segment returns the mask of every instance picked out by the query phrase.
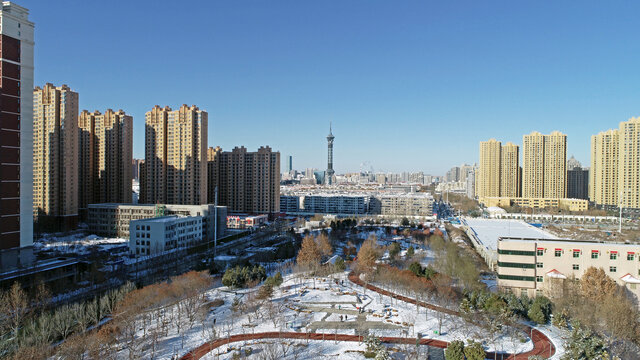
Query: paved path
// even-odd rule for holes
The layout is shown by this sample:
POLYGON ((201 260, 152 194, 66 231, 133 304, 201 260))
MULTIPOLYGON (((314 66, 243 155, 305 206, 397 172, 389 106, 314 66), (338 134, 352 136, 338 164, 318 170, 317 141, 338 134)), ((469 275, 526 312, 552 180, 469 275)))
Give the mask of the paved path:
MULTIPOLYGON (((180 360, 196 360, 201 358, 212 350, 229 343, 251 340, 262 339, 300 339, 319 340, 342 341, 362 341, 363 336, 357 335, 317 333, 275 332, 264 332, 253 334, 243 334, 233 335, 227 338, 217 340, 213 342, 203 344, 183 356, 180 360)), ((539 331, 528 326, 523 325, 522 329, 532 336, 532 340, 534 344, 534 349, 525 353, 516 354, 519 359, 526 359, 530 356, 539 355, 543 357, 552 356, 555 352, 555 348, 546 335, 539 331)), ((425 345, 440 348, 445 348, 449 345, 445 341, 423 338, 419 339, 413 338, 391 337, 381 337, 380 340, 385 343, 400 344, 416 344, 417 340, 420 345, 425 345)), ((375 292, 401 300, 412 304, 416 304, 416 300, 390 292, 367 283, 366 288, 375 292)), ((426 307, 432 310, 442 312, 453 315, 460 315, 459 312, 423 302, 418 302, 420 306, 426 307)), ((495 358, 503 360, 511 360, 517 358, 512 354, 495 354, 492 352, 486 352, 486 357, 491 359, 495 358)), ((349 280, 358 285, 364 287, 365 285, 353 272, 349 274, 349 280)))

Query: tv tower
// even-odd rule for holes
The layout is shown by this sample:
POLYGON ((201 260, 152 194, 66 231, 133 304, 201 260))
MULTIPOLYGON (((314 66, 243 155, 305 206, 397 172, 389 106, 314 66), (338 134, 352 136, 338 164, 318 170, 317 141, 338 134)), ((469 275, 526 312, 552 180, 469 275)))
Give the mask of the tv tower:
POLYGON ((327 135, 328 147, 328 163, 325 180, 325 184, 331 185, 332 183, 332 179, 335 172, 334 173, 333 166, 333 143, 335 136, 332 134, 331 123, 330 121, 330 132, 328 136, 327 135))

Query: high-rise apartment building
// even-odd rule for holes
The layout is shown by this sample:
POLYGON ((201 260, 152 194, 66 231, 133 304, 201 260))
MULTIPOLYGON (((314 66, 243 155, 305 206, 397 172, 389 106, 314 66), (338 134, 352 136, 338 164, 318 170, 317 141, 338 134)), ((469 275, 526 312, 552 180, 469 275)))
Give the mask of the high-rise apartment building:
POLYGON ((79 186, 78 125, 78 93, 73 91, 66 85, 58 87, 48 83, 41 88, 37 86, 33 92, 34 100, 33 131, 33 160, 34 164, 33 187, 34 191, 33 202, 33 214, 40 230, 62 230, 74 228, 78 220, 78 190, 79 186))
POLYGON ((98 111, 91 113, 85 110, 80 114, 79 121, 80 132, 79 151, 79 206, 81 215, 85 215, 88 204, 97 203, 130 203, 132 199, 132 146, 133 118, 122 110, 116 111, 109 109, 103 114, 98 111))
POLYGON ((29 10, 14 3, 4 0, 0 13, 0 78, 0 189, 0 250, 14 248, 31 246, 33 242, 33 93, 34 59, 34 24, 28 20, 29 10))
POLYGON ((519 146, 509 142, 506 144, 501 146, 500 180, 500 197, 520 197, 520 178, 519 155, 519 146))
POLYGON ((133 159, 132 162, 132 178, 137 181, 141 180, 140 179, 141 167, 144 163, 144 159, 133 159))
MULTIPOLYGON (((208 189, 214 189, 218 186, 218 205, 227 206, 229 212, 252 213, 278 213, 280 209, 280 152, 273 152, 269 146, 259 148, 257 152, 249 152, 243 147, 236 147, 230 152, 223 152, 221 148, 208 148, 208 189)), ((213 203, 215 194, 210 194, 208 203, 213 203)))
POLYGON ((618 190, 620 194, 619 203, 623 208, 632 209, 640 209, 640 117, 632 118, 625 122, 620 122, 619 135, 620 144, 619 147, 619 167, 618 190))
POLYGON ((526 198, 566 198, 566 135, 556 131, 548 135, 543 135, 537 131, 523 136, 523 160, 522 183, 522 196, 526 198))
POLYGON ((519 147, 511 142, 504 145, 494 139, 488 141, 480 142, 480 165, 475 176, 477 183, 475 186, 478 197, 517 197, 520 193, 519 147))
POLYGON ((501 142, 491 138, 489 141, 480 142, 480 151, 479 168, 477 176, 477 182, 476 187, 477 191, 476 195, 479 197, 500 197, 500 178, 501 146, 501 142))
POLYGON ((582 167, 581 163, 572 156, 567 162, 567 198, 572 199, 588 199, 589 187, 589 170, 582 167))
POLYGON ((190 204, 194 205, 206 203, 207 199, 207 134, 208 114, 194 105, 190 107, 183 105, 177 110, 172 110, 168 107, 162 108, 156 105, 152 110, 146 113, 145 136, 145 160, 142 173, 141 182, 140 203, 190 204))
POLYGON ((620 143, 619 132, 616 128, 611 130, 605 131, 591 137, 591 165, 589 177, 589 197, 595 204, 609 206, 618 206, 619 161, 620 157, 619 147, 620 143))

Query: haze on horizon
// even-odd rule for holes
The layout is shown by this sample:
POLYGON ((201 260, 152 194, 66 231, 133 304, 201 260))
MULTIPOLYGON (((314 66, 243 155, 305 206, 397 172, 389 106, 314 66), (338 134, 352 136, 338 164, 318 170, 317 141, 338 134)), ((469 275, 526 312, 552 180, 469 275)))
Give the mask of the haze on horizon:
POLYGON ((333 124, 335 169, 339 173, 358 170, 366 160, 378 171, 419 171, 441 175, 452 166, 477 162, 478 142, 492 138, 522 144, 522 136, 534 130, 546 133, 557 130, 568 134, 568 153, 589 167, 590 136, 640 114, 637 61, 640 44, 636 16, 640 9, 639 3, 525 3, 506 1, 407 2, 359 1, 300 2, 220 1, 210 2, 138 1, 115 7, 113 2, 23 0, 19 4, 28 8, 36 25, 35 84, 67 84, 80 94, 80 110, 123 109, 134 117, 134 158, 144 158, 144 114, 155 105, 195 104, 209 112, 209 147, 218 145, 227 151, 241 144, 252 150, 266 144, 281 152, 283 170, 291 154, 296 169, 326 167, 326 139, 330 120, 333 124))

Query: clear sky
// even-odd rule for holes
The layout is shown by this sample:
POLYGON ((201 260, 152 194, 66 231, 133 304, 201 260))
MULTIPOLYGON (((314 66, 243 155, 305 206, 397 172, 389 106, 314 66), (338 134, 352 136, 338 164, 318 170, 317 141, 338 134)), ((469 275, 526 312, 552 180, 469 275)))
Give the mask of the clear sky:
POLYGON ((523 135, 534 130, 546 133, 556 129, 568 134, 568 153, 589 166, 590 135, 618 126, 619 122, 640 114, 640 27, 638 21, 640 2, 541 1, 376 1, 370 0, 270 1, 81 1, 21 0, 16 2, 30 9, 30 18, 36 23, 35 84, 67 84, 79 93, 81 110, 123 109, 134 116, 134 157, 144 157, 144 113, 154 105, 194 104, 209 112, 209 145, 229 150, 242 144, 252 150, 266 144, 281 152, 283 169, 289 155, 293 155, 294 168, 326 168, 326 143, 329 121, 333 122, 335 139, 334 160, 336 172, 357 171, 366 160, 378 171, 421 171, 441 175, 454 164, 478 162, 478 142, 492 137, 521 144, 523 135))

